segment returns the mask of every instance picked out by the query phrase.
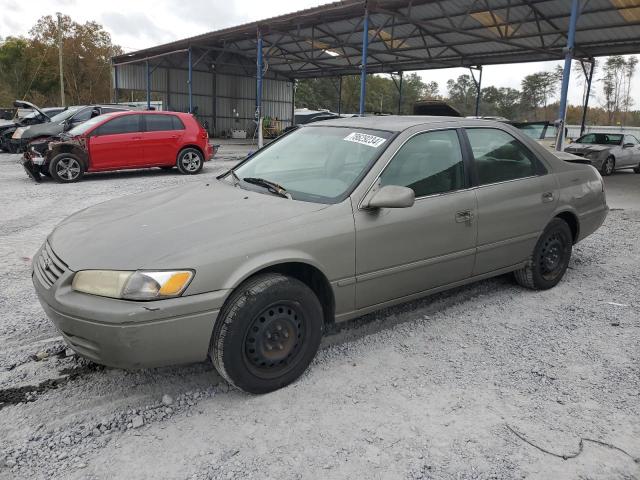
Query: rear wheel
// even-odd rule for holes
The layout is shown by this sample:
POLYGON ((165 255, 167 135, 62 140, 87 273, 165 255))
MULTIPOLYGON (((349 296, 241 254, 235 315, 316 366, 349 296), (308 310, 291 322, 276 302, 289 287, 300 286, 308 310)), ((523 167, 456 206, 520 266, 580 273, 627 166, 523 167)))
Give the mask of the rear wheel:
POLYGON ((82 161, 75 155, 68 153, 62 153, 53 158, 50 163, 49 172, 52 178, 61 183, 70 183, 78 181, 83 177, 85 169, 82 161))
POLYGON ((203 156, 196 148, 184 148, 178 155, 176 165, 179 171, 183 174, 197 174, 202 170, 204 161, 203 156))
POLYGON ((612 174, 614 172, 615 168, 615 160, 613 156, 609 156, 603 163, 601 168, 601 172, 603 176, 608 176, 612 174))
POLYGON ((566 222, 559 218, 554 218, 545 229, 534 249, 533 253, 525 267, 514 272, 516 280, 520 285, 537 290, 542 290, 554 287, 563 277, 568 266, 572 251, 573 238, 570 228, 566 222))
POLYGON ((210 355, 216 369, 229 382, 245 392, 260 394, 282 388, 295 380, 305 371, 317 352, 322 335, 323 327, 322 307, 314 292, 306 285, 298 280, 281 274, 270 273, 256 276, 243 284, 230 296, 215 324, 211 342, 210 355))

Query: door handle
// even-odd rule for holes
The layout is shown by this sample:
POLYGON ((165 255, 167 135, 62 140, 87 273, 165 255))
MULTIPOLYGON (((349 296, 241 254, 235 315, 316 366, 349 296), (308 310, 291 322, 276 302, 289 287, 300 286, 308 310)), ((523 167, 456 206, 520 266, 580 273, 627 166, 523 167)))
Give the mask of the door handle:
POLYGON ((544 192, 542 195, 542 201, 546 203, 546 202, 550 202, 554 200, 554 197, 553 192, 544 192))
POLYGON ((136 136, 131 138, 133 139, 131 140, 140 140, 143 138, 140 136, 136 136))
POLYGON ((469 210, 466 210, 462 211, 456 212, 455 216, 455 220, 457 223, 461 223, 470 222, 473 220, 473 213, 469 210))

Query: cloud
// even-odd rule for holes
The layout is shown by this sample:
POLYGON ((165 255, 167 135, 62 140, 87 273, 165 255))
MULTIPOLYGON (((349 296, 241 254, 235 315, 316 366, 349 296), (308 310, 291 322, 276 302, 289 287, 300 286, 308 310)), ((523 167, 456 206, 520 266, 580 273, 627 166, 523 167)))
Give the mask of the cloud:
POLYGON ((112 11, 101 14, 100 20, 104 27, 112 33, 114 38, 121 36, 132 38, 140 37, 152 43, 163 43, 174 39, 175 33, 160 27, 143 12, 127 12, 126 14, 112 11))

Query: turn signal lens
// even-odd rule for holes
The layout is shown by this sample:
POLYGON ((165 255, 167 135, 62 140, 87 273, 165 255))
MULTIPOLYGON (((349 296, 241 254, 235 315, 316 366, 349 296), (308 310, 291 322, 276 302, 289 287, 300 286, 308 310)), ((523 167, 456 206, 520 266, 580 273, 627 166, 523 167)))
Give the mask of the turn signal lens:
POLYGON ((192 274, 186 271, 172 274, 170 278, 163 284, 159 291, 159 294, 165 296, 171 296, 176 295, 182 291, 191 278, 192 274))

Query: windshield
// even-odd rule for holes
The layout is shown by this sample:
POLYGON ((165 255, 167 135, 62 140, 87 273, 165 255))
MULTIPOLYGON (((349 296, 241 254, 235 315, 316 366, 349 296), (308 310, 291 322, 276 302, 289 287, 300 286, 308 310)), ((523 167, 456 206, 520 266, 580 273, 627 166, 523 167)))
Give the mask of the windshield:
POLYGON ((610 145, 619 145, 622 140, 622 134, 606 134, 590 133, 592 134, 587 134, 577 139, 575 143, 587 144, 610 145))
POLYGON ((95 126, 103 121, 108 117, 112 116, 114 114, 113 113, 94 117, 76 126, 68 131, 67 135, 72 137, 74 136, 78 136, 83 134, 95 126))
MULTIPOLYGON (((334 203, 341 200, 352 188, 387 146, 392 136, 391 132, 344 127, 311 126, 298 129, 257 153, 251 158, 234 170, 239 178, 263 179, 281 185, 293 199, 323 203, 334 203)), ((268 191, 255 187, 251 186, 257 191, 268 191)))
POLYGON ((82 107, 71 107, 59 113, 51 118, 51 121, 54 122, 58 123, 63 121, 70 117, 80 109, 82 107))

